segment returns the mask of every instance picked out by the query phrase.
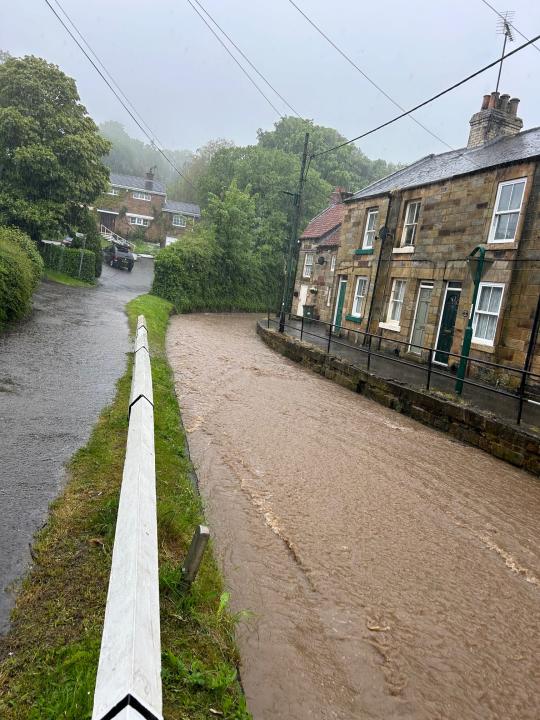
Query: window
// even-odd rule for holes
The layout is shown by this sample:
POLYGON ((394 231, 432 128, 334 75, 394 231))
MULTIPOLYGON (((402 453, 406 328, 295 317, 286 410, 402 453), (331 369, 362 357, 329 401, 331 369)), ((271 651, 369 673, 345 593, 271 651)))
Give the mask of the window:
POLYGON ((367 211, 367 215, 362 248, 366 249, 373 248, 376 232, 376 224, 378 216, 378 209, 372 209, 367 211))
POLYGON ((415 242, 419 214, 421 202, 419 201, 410 201, 407 205, 401 243, 402 246, 413 246, 415 242))
POLYGON ((503 284, 480 283, 479 292, 473 322, 473 341, 479 344, 492 346, 494 342, 501 305, 504 287, 503 284))
POLYGON ((118 196, 120 193, 119 189, 111 186, 107 192, 107 194, 115 196, 118 196))
POLYGON ((352 310, 351 314, 355 317, 361 317, 363 312, 365 303, 365 299, 367 291, 368 279, 365 277, 358 277, 356 283, 354 298, 353 299, 352 310))
POLYGON ((180 215, 173 215, 172 221, 172 225, 176 227, 186 227, 187 223, 186 219, 184 216, 180 215))
POLYGON ((129 218, 128 216, 128 221, 131 225, 135 225, 144 227, 148 227, 150 222, 148 219, 136 216, 130 216, 129 218))
POLYGON ((303 277, 310 278, 312 273, 313 261, 313 257, 314 257, 313 253, 306 253, 305 258, 303 272, 303 277))
POLYGON ((135 191, 131 194, 134 199, 138 199, 147 201, 151 201, 151 194, 146 192, 135 191))
POLYGON ((331 257, 330 271, 333 272, 335 271, 336 263, 336 257, 335 255, 331 257))
POLYGON ((387 322, 394 324, 399 324, 401 316, 406 282, 405 280, 398 279, 394 279, 393 282, 390 300, 388 309, 387 322))
POLYGON ((513 242, 515 239, 519 216, 522 204, 526 179, 521 179, 500 183, 498 187, 494 213, 489 236, 487 242, 513 242))

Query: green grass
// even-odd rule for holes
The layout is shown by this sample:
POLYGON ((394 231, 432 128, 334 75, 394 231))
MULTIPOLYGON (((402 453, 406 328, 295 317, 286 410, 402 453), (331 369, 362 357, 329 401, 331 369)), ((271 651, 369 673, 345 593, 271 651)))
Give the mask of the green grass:
POLYGON ((151 255, 155 257, 160 251, 160 245, 156 243, 150 243, 142 241, 135 243, 134 252, 137 254, 146 254, 151 255))
POLYGON ((96 283, 92 283, 72 277, 68 275, 53 269, 45 267, 42 276, 45 279, 62 284, 75 287, 93 287, 96 283))
MULTIPOLYGON (((126 374, 119 380, 114 403, 103 411, 87 445, 76 453, 69 466, 69 480, 61 497, 52 504, 48 524, 37 536, 33 550, 34 564, 19 593, 9 635, 0 640, 0 717, 4 720, 89 720, 91 711, 127 432, 126 413, 130 389, 132 356, 126 374)), ((165 356, 165 336, 171 304, 147 294, 129 303, 127 309, 132 332, 139 313, 146 316, 152 355, 155 413, 155 436, 160 574, 162 665, 165 717, 169 720, 200 720, 212 717, 210 707, 229 720, 247 720, 249 716, 237 676, 238 657, 234 642, 234 618, 228 610, 228 599, 211 551, 207 552, 198 577, 188 595, 180 591, 178 567, 187 550, 195 526, 202 521, 201 503, 189 480, 190 469, 171 372, 165 356)))

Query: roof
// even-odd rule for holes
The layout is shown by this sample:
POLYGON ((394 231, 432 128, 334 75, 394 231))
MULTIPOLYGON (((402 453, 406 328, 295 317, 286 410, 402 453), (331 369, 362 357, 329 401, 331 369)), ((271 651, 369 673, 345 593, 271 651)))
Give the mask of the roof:
POLYGON ((200 217, 201 213, 199 205, 191 203, 167 200, 163 207, 163 211, 167 212, 176 213, 180 213, 196 217, 200 217))
POLYGON ((325 209, 309 222, 300 239, 306 239, 311 238, 315 239, 323 237, 342 223, 346 209, 343 203, 337 203, 325 209))
POLYGON ((110 173, 110 185, 125 188, 131 190, 137 190, 156 193, 165 195, 165 186, 159 181, 154 179, 152 182, 153 184, 152 190, 148 190, 146 186, 147 179, 143 177, 110 173))
POLYGON ((456 176, 468 174, 496 166, 529 159, 540 156, 540 126, 514 135, 500 138, 482 146, 473 148, 464 148, 436 155, 431 154, 406 167, 371 184, 353 195, 349 201, 366 198, 397 190, 421 186, 449 179, 456 176))
POLYGON ((338 226, 325 237, 318 245, 319 248, 332 247, 340 247, 340 236, 341 226, 338 226))

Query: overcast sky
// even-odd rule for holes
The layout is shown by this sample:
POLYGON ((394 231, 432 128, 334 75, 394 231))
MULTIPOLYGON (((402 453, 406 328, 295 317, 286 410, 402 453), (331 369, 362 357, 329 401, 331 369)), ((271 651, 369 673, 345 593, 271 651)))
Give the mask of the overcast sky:
MULTIPOLYGON (((244 145, 255 141, 257 128, 270 129, 278 116, 247 80, 185 0, 62 0, 62 5, 157 136, 167 147, 194 149, 219 136, 244 145)), ((500 52, 503 38, 496 33, 497 16, 480 0, 421 0, 341 3, 324 0, 296 0, 298 5, 378 84, 402 106, 409 107, 493 60, 500 52)), ((202 0, 203 4, 250 59, 301 115, 337 129, 347 137, 355 136, 395 115, 397 109, 327 44, 287 0, 202 0)), ((117 120, 134 136, 142 137, 137 128, 42 0, 0 0, 0 47, 15 55, 34 54, 57 64, 76 80, 82 100, 96 121, 117 120)), ((495 89, 495 68, 418 113, 416 117, 453 148, 466 145, 470 116, 480 108, 482 95, 495 89)), ((500 90, 522 99, 518 113, 527 128, 540 125, 540 52, 531 46, 504 63, 500 90)), ((430 152, 442 152, 447 148, 410 120, 405 119, 359 144, 367 155, 406 163, 430 152)), ((498 10, 515 10, 515 26, 529 38, 540 33, 540 2, 536 0, 513 0, 511 8, 489 0, 498 10)), ((279 99, 272 96, 275 105, 286 115, 287 111, 279 99)), ((513 48, 525 41, 517 35, 513 48)))

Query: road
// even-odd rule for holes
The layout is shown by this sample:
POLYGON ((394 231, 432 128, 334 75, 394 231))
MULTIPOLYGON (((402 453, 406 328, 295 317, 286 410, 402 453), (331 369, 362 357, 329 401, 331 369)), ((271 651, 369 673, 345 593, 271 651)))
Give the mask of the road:
POLYGON ((254 719, 286 718, 410 720, 538 720, 540 676, 538 641, 540 634, 540 481, 528 474, 315 375, 274 353, 256 336, 254 316, 187 315, 173 318, 168 337, 168 351, 216 550, 236 610, 249 611, 238 630, 243 682, 254 719))
POLYGON ((0 530, 0 632, 5 632, 13 599, 12 585, 23 573, 29 561, 29 545, 36 530, 45 522, 49 503, 60 493, 65 477, 64 465, 78 448, 85 444, 102 408, 112 400, 116 381, 123 373, 128 349, 128 328, 124 308, 126 302, 149 289, 153 273, 152 261, 141 260, 131 274, 105 267, 98 286, 94 288, 74 288, 50 282, 43 282, 34 296, 34 310, 28 320, 0 337, 0 445, 2 449, 2 464, 0 472, 0 507, 3 513, 0 530))

